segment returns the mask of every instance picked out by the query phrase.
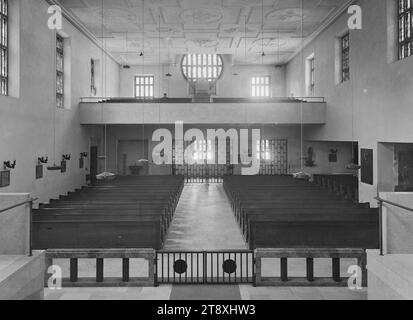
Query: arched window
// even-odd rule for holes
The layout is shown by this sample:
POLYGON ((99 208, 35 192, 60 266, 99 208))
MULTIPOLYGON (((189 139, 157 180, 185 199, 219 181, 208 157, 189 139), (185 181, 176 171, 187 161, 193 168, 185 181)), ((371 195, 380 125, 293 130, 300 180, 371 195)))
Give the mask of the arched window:
POLYGON ((188 54, 183 57, 182 64, 182 71, 184 76, 188 81, 192 82, 196 82, 200 80, 206 80, 209 82, 214 82, 218 80, 221 76, 223 71, 223 65, 222 56, 215 54, 188 54))

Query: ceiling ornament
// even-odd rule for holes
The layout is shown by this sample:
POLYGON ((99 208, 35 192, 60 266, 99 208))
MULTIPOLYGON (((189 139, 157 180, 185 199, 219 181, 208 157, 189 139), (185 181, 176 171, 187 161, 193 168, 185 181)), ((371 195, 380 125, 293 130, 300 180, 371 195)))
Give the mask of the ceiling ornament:
POLYGON ((272 37, 267 37, 265 38, 261 38, 254 41, 253 40, 252 46, 255 47, 263 46, 265 48, 270 48, 268 49, 274 48, 283 47, 287 45, 288 44, 287 40, 283 39, 280 39, 272 37))
POLYGON ((193 40, 195 39, 190 39, 192 40, 188 40, 185 42, 188 47, 194 46, 200 48, 211 48, 216 47, 219 45, 219 41, 217 40, 199 39, 193 40))
MULTIPOLYGON (((302 17, 301 9, 299 8, 287 8, 283 9, 278 9, 271 12, 266 15, 267 22, 273 22, 292 23, 296 23, 301 21, 302 17)), ((307 14, 304 9, 304 19, 306 18, 307 14)))
POLYGON ((191 24, 209 24, 216 23, 220 22, 223 18, 223 16, 220 10, 215 9, 203 8, 191 8, 193 9, 188 9, 183 11, 180 15, 181 18, 184 23, 191 24))

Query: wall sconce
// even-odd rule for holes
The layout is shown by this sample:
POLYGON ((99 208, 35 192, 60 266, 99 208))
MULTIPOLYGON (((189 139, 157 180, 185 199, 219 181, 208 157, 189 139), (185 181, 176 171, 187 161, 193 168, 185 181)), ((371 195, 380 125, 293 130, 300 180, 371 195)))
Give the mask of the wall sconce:
POLYGON ((83 158, 87 158, 88 157, 88 153, 86 152, 82 152, 81 154, 80 152, 80 157, 83 158))
POLYGON ((71 155, 69 154, 66 154, 62 155, 63 162, 64 161, 70 161, 71 159, 71 155))
POLYGON ((47 164, 48 162, 48 157, 39 157, 38 159, 38 163, 39 165, 42 164, 47 164))
POLYGON ((11 169, 15 169, 16 165, 16 160, 12 161, 14 162, 10 161, 6 161, 2 164, 4 165, 4 170, 11 169))
POLYGON ((54 165, 47 168, 49 171, 61 171, 62 167, 55 164, 54 165))

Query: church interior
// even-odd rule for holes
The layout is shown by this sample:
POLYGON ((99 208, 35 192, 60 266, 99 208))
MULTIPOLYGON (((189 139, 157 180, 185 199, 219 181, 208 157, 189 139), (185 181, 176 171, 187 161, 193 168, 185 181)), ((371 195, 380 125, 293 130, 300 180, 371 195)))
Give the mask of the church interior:
POLYGON ((4 0, 0 0, 0 279, 0 300, 211 300, 408 300, 413 299, 413 42, 413 0, 4 0))

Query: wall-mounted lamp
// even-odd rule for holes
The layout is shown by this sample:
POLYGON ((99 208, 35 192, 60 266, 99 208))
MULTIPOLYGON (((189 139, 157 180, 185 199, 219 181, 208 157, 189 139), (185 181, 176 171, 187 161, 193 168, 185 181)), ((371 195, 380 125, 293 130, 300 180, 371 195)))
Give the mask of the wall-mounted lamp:
POLYGON ((52 171, 61 171, 62 167, 55 164, 54 165, 47 168, 47 170, 52 171))
POLYGON ((15 169, 17 161, 16 163, 16 160, 12 161, 14 162, 10 161, 6 161, 3 163, 4 167, 4 170, 11 169, 15 169))
POLYGON ((42 164, 47 164, 48 162, 48 157, 39 157, 38 159, 38 163, 39 165, 42 164))
POLYGON ((62 155, 63 162, 64 161, 70 161, 71 159, 71 155, 69 154, 66 154, 62 155))
POLYGON ((88 153, 86 152, 82 152, 81 154, 80 152, 80 157, 85 158, 89 157, 88 156, 88 153))

